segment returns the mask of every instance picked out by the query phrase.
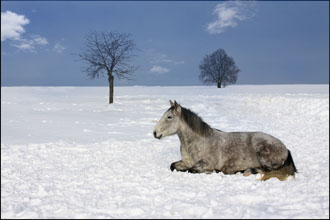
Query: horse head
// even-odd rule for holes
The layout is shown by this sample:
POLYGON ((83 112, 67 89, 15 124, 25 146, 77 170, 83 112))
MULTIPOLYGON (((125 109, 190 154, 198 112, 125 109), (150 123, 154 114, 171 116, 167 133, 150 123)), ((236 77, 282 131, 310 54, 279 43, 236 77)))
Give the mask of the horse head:
POLYGON ((170 104, 171 106, 163 115, 156 125, 155 125, 153 133, 155 138, 160 139, 167 136, 173 135, 177 133, 180 127, 180 121, 182 107, 175 101, 174 100, 174 104, 170 99, 170 104))

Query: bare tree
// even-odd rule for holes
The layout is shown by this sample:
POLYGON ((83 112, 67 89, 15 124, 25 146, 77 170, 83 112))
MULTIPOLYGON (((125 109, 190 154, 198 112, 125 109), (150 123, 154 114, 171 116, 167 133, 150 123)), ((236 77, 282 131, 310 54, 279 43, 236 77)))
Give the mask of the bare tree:
POLYGON ((227 55, 224 49, 218 49, 210 55, 206 55, 203 59, 199 67, 200 71, 199 77, 203 82, 207 84, 211 84, 216 83, 218 88, 220 88, 227 85, 236 83, 238 75, 239 70, 236 66, 233 58, 227 55))
POLYGON ((114 74, 120 79, 131 79, 130 77, 137 68, 136 66, 129 64, 133 56, 136 49, 136 46, 131 38, 131 34, 125 34, 110 32, 90 32, 86 37, 86 42, 85 46, 78 55, 83 62, 85 63, 85 67, 83 69, 88 75, 92 80, 96 77, 103 76, 105 72, 108 76, 109 88, 109 104, 113 103, 114 87, 114 74))

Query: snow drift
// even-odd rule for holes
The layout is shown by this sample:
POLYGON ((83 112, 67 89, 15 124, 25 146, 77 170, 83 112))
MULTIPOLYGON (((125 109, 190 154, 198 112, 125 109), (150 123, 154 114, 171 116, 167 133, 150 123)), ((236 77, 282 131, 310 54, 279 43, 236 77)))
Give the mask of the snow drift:
POLYGON ((329 218, 329 85, 284 85, 250 86, 237 85, 221 89, 210 87, 115 87, 114 105, 107 104, 108 87, 1 87, 1 218, 215 218, 329 218), (179 142, 177 136, 168 137, 161 141, 154 139, 152 132, 154 126, 165 110, 169 109, 169 99, 176 100, 183 106, 189 108, 203 118, 210 126, 226 131, 264 131, 282 140, 291 152, 299 173, 294 180, 281 182, 273 178, 264 182, 256 180, 255 176, 225 175, 221 173, 203 174, 194 174, 169 171, 169 167, 171 163, 180 159, 179 142))

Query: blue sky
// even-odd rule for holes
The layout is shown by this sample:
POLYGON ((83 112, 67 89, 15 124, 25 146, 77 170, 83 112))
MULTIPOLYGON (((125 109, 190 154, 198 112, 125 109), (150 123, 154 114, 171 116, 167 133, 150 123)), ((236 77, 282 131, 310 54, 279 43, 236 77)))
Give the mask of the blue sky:
POLYGON ((329 2, 316 2, 312 1, 296 2, 277 1, 245 2, 201 1, 141 1, 131 2, 103 1, 99 2, 87 1, 75 2, 55 1, 48 2, 34 1, 1 1, 1 86, 85 86, 108 85, 106 78, 90 80, 82 70, 83 63, 77 61, 76 53, 83 47, 86 34, 91 31, 113 31, 131 34, 139 50, 133 63, 141 68, 134 73, 134 81, 119 80, 115 78, 115 85, 203 85, 199 78, 199 65, 204 56, 222 47, 235 61, 240 71, 237 84, 278 84, 301 83, 329 83, 329 2))

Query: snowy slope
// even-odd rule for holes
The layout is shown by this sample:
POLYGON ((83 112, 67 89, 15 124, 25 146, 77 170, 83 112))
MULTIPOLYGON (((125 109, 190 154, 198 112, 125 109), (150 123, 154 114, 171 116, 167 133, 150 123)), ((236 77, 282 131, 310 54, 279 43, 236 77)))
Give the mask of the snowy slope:
POLYGON ((238 85, 220 89, 208 87, 115 87, 115 104, 107 104, 108 87, 1 87, 1 218, 8 218, 329 218, 329 85, 283 85, 249 86, 238 85), (299 172, 296 179, 283 182, 273 179, 263 182, 256 180, 255 176, 225 175, 221 173, 205 174, 193 174, 169 171, 169 167, 171 163, 180 159, 179 140, 174 136, 159 140, 153 138, 152 131, 157 121, 169 107, 169 99, 176 99, 181 105, 194 111, 213 127, 226 131, 263 131, 281 139, 291 151, 294 161, 299 172))

